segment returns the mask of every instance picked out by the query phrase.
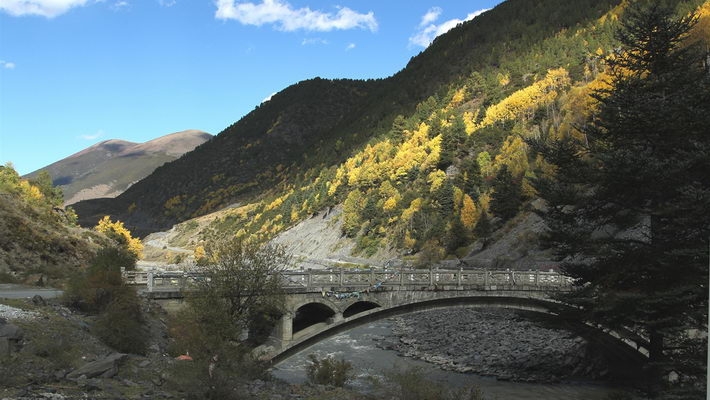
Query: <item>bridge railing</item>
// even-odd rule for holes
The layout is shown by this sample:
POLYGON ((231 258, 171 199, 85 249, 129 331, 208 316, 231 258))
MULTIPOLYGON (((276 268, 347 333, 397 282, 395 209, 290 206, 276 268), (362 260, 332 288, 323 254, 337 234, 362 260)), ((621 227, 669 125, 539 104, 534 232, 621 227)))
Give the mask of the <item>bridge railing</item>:
POLYGON ((411 289, 433 287, 446 287, 481 286, 494 289, 498 286, 523 286, 543 288, 569 288, 572 284, 571 279, 557 272, 535 271, 524 271, 458 270, 352 270, 324 271, 320 270, 302 271, 286 271, 282 273, 283 285, 284 289, 313 291, 318 290, 325 290, 375 288, 406 288, 411 289))
MULTIPOLYGON (((294 271, 288 270, 279 273, 283 288, 288 291, 302 291, 311 292, 328 290, 335 291, 377 289, 402 290, 425 290, 433 288, 449 289, 476 286, 495 291, 499 287, 522 286, 544 290, 555 288, 569 288, 572 284, 571 279, 559 273, 550 271, 473 270, 415 269, 385 270, 348 270, 342 269, 333 271, 323 270, 294 271)), ((179 291, 184 290, 207 278, 205 274, 196 272, 125 271, 122 276, 127 284, 146 285, 149 292, 158 291, 179 291)))

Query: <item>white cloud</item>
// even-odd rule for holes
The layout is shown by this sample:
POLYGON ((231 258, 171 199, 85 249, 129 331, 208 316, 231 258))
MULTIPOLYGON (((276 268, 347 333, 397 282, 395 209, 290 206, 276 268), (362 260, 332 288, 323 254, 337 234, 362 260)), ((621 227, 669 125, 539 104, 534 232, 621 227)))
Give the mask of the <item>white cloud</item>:
POLYGON ((273 25, 278 29, 284 31, 295 31, 300 30, 317 31, 345 30, 354 28, 367 29, 374 32, 378 26, 373 12, 362 14, 345 7, 338 7, 337 13, 330 13, 314 10, 307 7, 295 9, 287 2, 283 0, 263 0, 259 3, 243 2, 236 2, 232 0, 215 0, 217 10, 215 14, 216 18, 225 20, 232 19, 246 25, 262 26, 266 24, 273 25))
POLYGON ((158 0, 158 3, 163 7, 170 7, 174 6, 177 2, 177 0, 158 0))
POLYGON ((17 16, 34 15, 43 16, 47 18, 53 18, 65 13, 72 8, 86 5, 91 0, 0 0, 0 10, 13 16, 17 16))
POLYGON ((88 141, 92 141, 104 136, 105 132, 101 129, 99 129, 96 133, 92 134, 90 134, 80 135, 80 138, 88 141))
POLYGON ((442 12, 442 9, 438 7, 433 7, 423 16, 417 30, 414 35, 409 38, 409 44, 427 48, 435 38, 453 28, 461 23, 472 19, 488 10, 488 9, 479 10, 468 14, 466 18, 462 20, 458 19, 453 19, 445 21, 440 24, 435 24, 442 12))
POLYGON ((14 69, 16 66, 16 64, 12 62, 1 60, 0 61, 0 68, 7 69, 14 69))
POLYGON ((130 7, 130 3, 127 1, 117 1, 113 4, 112 4, 110 8, 114 11, 120 11, 126 9, 130 7))
POLYGON ((432 7, 422 18, 419 27, 425 27, 430 24, 437 20, 442 12, 442 9, 439 7, 432 7))
POLYGON ((349 43, 346 47, 346 51, 351 51, 349 50, 355 49, 356 45, 355 43, 349 43))

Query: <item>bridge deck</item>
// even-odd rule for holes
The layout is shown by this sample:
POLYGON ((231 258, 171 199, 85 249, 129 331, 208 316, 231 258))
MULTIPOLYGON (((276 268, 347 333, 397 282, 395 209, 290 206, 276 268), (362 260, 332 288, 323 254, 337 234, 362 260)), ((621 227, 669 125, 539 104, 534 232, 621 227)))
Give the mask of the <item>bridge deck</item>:
MULTIPOLYGON (((427 290, 512 290, 540 290, 544 291, 569 290, 572 286, 571 279, 556 272, 536 271, 469 270, 413 269, 389 270, 350 270, 343 269, 335 271, 318 270, 298 271, 286 270, 279 273, 283 288, 289 293, 302 293, 323 292, 346 293, 375 290, 385 291, 392 290, 408 290, 412 291, 427 290)), ((148 294, 155 292, 158 297, 172 292, 177 297, 201 280, 210 279, 202 272, 178 272, 126 271, 123 276, 126 283, 136 285, 146 285, 148 294)))

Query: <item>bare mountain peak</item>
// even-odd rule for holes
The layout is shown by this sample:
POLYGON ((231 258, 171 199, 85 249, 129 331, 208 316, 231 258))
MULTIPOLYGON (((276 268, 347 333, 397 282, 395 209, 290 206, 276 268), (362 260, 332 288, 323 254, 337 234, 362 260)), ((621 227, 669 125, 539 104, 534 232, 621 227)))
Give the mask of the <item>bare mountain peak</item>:
POLYGON ((121 193, 134 183, 142 179, 154 171, 157 167, 174 160, 210 139, 212 135, 202 131, 192 129, 173 133, 142 143, 137 143, 116 139, 104 140, 72 155, 28 175, 33 176, 42 170, 48 171, 55 184, 63 189, 66 203, 71 204, 81 200, 103 197, 114 197, 121 193))

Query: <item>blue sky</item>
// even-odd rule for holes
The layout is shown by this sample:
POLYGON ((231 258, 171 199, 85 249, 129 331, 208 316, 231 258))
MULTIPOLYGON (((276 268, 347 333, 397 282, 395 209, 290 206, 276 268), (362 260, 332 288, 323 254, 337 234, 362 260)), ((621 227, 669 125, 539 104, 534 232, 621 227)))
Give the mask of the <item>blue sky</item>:
POLYGON ((409 59, 425 49, 435 36, 493 6, 502 0, 160 0, 0 0, 0 164, 11 162, 20 174, 30 173, 103 140, 114 139, 142 142, 185 129, 199 129, 216 134, 243 116, 269 96, 298 81, 315 77, 364 79, 388 77, 402 69, 409 59))

